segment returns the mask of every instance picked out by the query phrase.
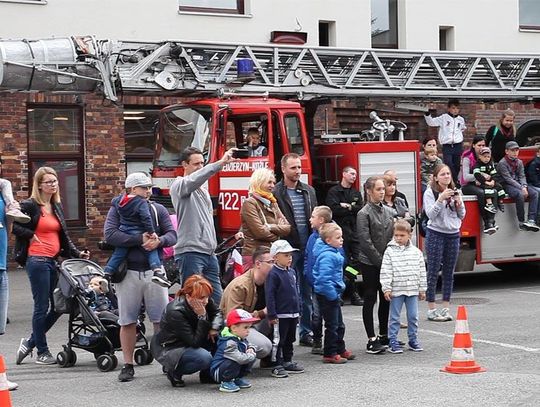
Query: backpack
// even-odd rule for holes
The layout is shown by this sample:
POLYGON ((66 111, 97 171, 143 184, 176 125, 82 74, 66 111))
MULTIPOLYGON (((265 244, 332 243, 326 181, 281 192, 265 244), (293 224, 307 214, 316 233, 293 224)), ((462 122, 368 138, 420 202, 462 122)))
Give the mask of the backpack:
MULTIPOLYGON (((418 229, 421 236, 424 237, 426 236, 428 222, 429 218, 426 213, 424 209, 423 208, 419 216, 418 223, 418 229)), ((435 200, 437 200, 439 195, 439 191, 436 191, 432 189, 432 190, 435 200)))

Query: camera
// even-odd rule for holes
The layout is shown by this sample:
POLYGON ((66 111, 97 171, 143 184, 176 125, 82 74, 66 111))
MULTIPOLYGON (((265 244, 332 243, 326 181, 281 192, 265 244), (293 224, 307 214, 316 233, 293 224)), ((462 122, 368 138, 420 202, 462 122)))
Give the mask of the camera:
POLYGON ((248 149, 243 148, 241 149, 235 149, 232 154, 232 157, 235 158, 240 159, 244 159, 249 157, 249 153, 248 149))
POLYGON ((455 196, 459 195, 459 190, 456 188, 454 188, 453 196, 455 196))

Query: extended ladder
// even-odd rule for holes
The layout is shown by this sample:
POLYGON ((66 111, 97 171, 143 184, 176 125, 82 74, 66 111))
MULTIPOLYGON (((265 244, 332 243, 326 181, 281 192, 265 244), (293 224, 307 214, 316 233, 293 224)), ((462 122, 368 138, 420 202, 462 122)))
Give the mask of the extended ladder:
POLYGON ((453 98, 512 100, 531 100, 540 96, 540 55, 526 54, 434 52, 421 52, 402 50, 349 49, 318 47, 275 45, 242 45, 222 43, 180 41, 149 42, 98 40, 92 37, 73 37, 69 38, 34 41, 0 41, 0 89, 12 90, 85 91, 100 90, 108 99, 115 100, 118 89, 128 92, 168 92, 180 95, 198 95, 230 88, 240 92, 267 92, 271 95, 304 99, 323 97, 349 97, 418 99, 453 98), (241 78, 237 77, 237 61, 250 58, 254 67, 254 76, 241 78), (40 48, 47 47, 48 42, 71 49, 56 60, 40 48), (48 79, 38 80, 41 75, 48 79))

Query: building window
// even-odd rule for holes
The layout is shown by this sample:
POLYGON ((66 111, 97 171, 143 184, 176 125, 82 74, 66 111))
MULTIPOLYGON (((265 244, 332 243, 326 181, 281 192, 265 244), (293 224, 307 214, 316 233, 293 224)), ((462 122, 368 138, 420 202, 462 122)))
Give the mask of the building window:
POLYGON ((29 185, 32 185, 32 177, 36 170, 43 165, 54 168, 58 174, 60 193, 67 223, 71 226, 82 226, 86 225, 85 210, 85 193, 84 182, 85 176, 83 122, 82 107, 69 105, 28 105, 27 110, 28 136, 28 153, 29 185))
POLYGON ((439 26, 439 50, 444 51, 451 51, 455 50, 455 40, 454 27, 446 26, 439 26))
POLYGON ((156 133, 159 122, 159 118, 160 106, 145 107, 137 106, 125 106, 124 113, 125 156, 128 173, 139 171, 149 172, 152 165, 154 155, 156 139, 156 133))
POLYGON ((336 46, 336 29, 334 21, 319 21, 319 46, 336 46))
POLYGON ((540 3, 536 0, 519 0, 519 24, 521 29, 531 29, 540 30, 540 3))
POLYGON ((398 12, 397 7, 397 0, 371 0, 371 26, 372 48, 389 48, 398 49, 398 25, 397 16, 398 12))
POLYGON ((179 7, 180 11, 197 12, 221 13, 228 14, 245 14, 245 9, 244 0, 179 0, 179 7))

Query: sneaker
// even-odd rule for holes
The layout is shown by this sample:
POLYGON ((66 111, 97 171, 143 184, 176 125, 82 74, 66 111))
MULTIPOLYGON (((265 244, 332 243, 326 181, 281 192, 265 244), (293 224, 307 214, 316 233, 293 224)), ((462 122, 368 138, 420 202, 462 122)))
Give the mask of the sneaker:
POLYGON ((318 355, 323 355, 323 348, 321 344, 319 343, 320 344, 315 343, 311 350, 311 354, 318 355))
POLYGON ((403 353, 403 348, 397 343, 399 342, 391 342, 389 348, 387 349, 388 351, 389 352, 393 354, 399 354, 403 353))
POLYGON ((38 355, 38 356, 35 363, 37 364, 46 365, 53 365, 57 363, 56 359, 52 355, 48 350, 40 355, 38 355))
POLYGON ((531 231, 536 232, 540 231, 540 228, 533 220, 529 220, 523 224, 526 227, 531 231))
POLYGON ((6 211, 6 217, 11 220, 15 222, 17 222, 23 224, 30 222, 31 218, 27 215, 23 213, 20 209, 13 207, 6 211))
MULTIPOLYGON (((134 378, 134 368, 132 364, 125 364, 122 368, 120 373, 117 379, 121 382, 128 382, 133 380, 134 378)), ((167 376, 169 377, 169 372, 167 372, 167 376)))
POLYGON ((419 342, 418 341, 408 342, 408 346, 410 350, 416 352, 420 352, 424 350, 421 346, 419 342))
POLYGON ((8 390, 11 391, 16 390, 18 388, 18 384, 14 382, 12 382, 8 380, 7 379, 8 390))
POLYGON ((33 349, 29 346, 28 341, 27 339, 23 338, 22 338, 20 342, 20 344, 16 354, 16 365, 20 365, 25 358, 29 355, 33 356, 33 349))
POLYGON ((167 279, 166 272, 161 268, 157 269, 155 269, 152 276, 151 281, 157 284, 162 287, 167 288, 171 287, 171 282, 167 279))
POLYGON ((526 223, 520 222, 519 225, 519 230, 522 231, 527 231, 531 230, 524 224, 526 223))
POLYGON ((347 359, 342 357, 339 355, 335 355, 333 356, 325 356, 322 358, 323 362, 323 363, 336 364, 342 364, 347 363, 347 359))
POLYGON ((240 387, 236 385, 234 381, 230 381, 226 382, 221 382, 221 384, 219 388, 219 391, 222 392, 230 393, 237 392, 240 390, 240 387))
POLYGON ((288 373, 287 372, 282 366, 279 365, 272 369, 271 376, 277 378, 286 378, 288 377, 288 373))
POLYGON ((236 378, 235 380, 234 378, 234 383, 241 389, 243 389, 250 388, 252 385, 249 381, 243 378, 236 378))
POLYGON ((445 320, 441 318, 440 311, 437 309, 431 309, 433 310, 428 310, 427 315, 427 319, 430 321, 436 321, 438 322, 443 321, 445 320))
POLYGON ((496 207, 492 204, 486 204, 484 208, 487 211, 493 214, 495 214, 497 211, 496 207))
POLYGON ((313 347, 314 343, 312 336, 308 334, 309 335, 304 335, 304 336, 300 338, 299 343, 300 346, 313 347))
POLYGON ((344 358, 348 360, 354 360, 356 357, 355 353, 354 355, 350 350, 345 350, 344 352, 340 354, 341 358, 344 358))
POLYGON ((364 302, 361 296, 355 290, 351 296, 350 302, 351 300, 351 305, 356 306, 363 306, 364 302))
MULTIPOLYGON (((387 348, 390 345, 390 341, 387 335, 380 335, 377 337, 381 345, 387 348)), ((404 346, 406 344, 398 339, 397 342, 400 346, 404 346)))
POLYGON ((288 372, 286 373, 296 374, 300 374, 305 372, 304 368, 299 364, 296 362, 290 361, 292 362, 286 362, 283 364, 283 368, 288 372))
POLYGON ((441 318, 440 320, 444 322, 447 321, 452 321, 453 319, 448 308, 445 308, 441 309, 439 314, 441 318))
POLYGON ((498 210, 503 213, 505 212, 505 207, 503 202, 502 200, 498 202, 498 210))
POLYGON ((493 224, 486 224, 483 231, 486 234, 492 235, 493 234, 498 230, 497 226, 496 226, 493 224))
POLYGON ((386 347, 381 344, 378 338, 372 340, 368 340, 368 342, 366 348, 366 352, 370 354, 379 354, 385 352, 386 348, 386 347))

